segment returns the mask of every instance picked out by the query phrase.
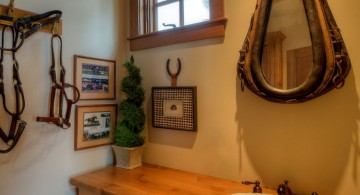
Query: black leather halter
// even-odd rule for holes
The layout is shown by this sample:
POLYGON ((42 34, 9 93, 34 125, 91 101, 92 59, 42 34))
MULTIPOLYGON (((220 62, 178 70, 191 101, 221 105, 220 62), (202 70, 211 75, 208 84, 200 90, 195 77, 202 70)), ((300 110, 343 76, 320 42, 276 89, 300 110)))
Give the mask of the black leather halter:
MULTIPOLYGON (((12 55, 13 65, 13 79, 15 94, 15 98, 16 108, 13 114, 8 108, 6 103, 6 99, 4 85, 4 80, 3 74, 4 70, 3 65, 4 54, 4 50, 0 50, 0 93, 3 101, 3 106, 5 110, 12 118, 10 129, 7 136, 4 131, 0 128, 0 137, 9 147, 4 150, 0 150, 0 153, 6 153, 10 151, 14 148, 23 132, 26 126, 26 122, 22 120, 20 116, 23 112, 25 107, 25 102, 23 90, 21 84, 22 84, 19 75, 19 65, 15 55, 17 50, 15 49, 11 51, 12 55)), ((3 49, 5 40, 4 41, 4 36, 6 28, 10 29, 12 33, 12 47, 16 46, 19 36, 19 32, 15 30, 15 28, 11 26, 4 26, 2 30, 2 39, 1 46, 3 49)))
POLYGON ((50 96, 51 100, 50 105, 50 112, 49 117, 37 117, 37 122, 44 122, 53 123, 58 126, 65 129, 71 127, 70 119, 71 109, 72 105, 78 102, 80 97, 80 93, 78 89, 74 86, 65 82, 65 69, 62 62, 62 41, 61 36, 57 34, 53 34, 51 41, 51 61, 50 74, 52 82, 51 92, 50 96), (54 38, 58 38, 60 45, 60 63, 59 65, 61 70, 60 75, 59 81, 57 81, 56 75, 55 64, 54 45, 53 47, 54 38), (55 99, 57 90, 59 90, 58 104, 58 115, 59 116, 55 117, 55 104, 56 106, 55 99), (67 88, 72 88, 74 92, 74 99, 70 99, 67 94, 65 90, 67 88), (64 118, 62 110, 63 104, 63 98, 65 98, 67 105, 66 113, 64 118))
POLYGON ((45 13, 32 16, 28 16, 21 18, 16 18, 9 16, 0 15, 0 25, 8 26, 12 26, 16 32, 20 33, 20 42, 16 45, 11 48, 7 48, 1 47, 0 50, 9 51, 17 50, 21 47, 25 40, 26 39, 36 32, 40 30, 42 27, 51 24, 53 24, 61 19, 62 12, 58 10, 54 10, 45 13))
POLYGON ((0 15, 0 25, 4 26, 2 30, 0 54, 0 93, 2 100, 3 107, 7 114, 11 116, 11 121, 10 128, 7 135, 0 126, 0 139, 10 147, 4 149, 0 149, 0 153, 8 153, 15 147, 19 140, 26 126, 26 122, 21 119, 21 115, 25 108, 25 100, 21 82, 19 74, 19 64, 16 58, 16 52, 22 45, 26 39, 39 30, 44 26, 49 24, 53 24, 59 20, 61 16, 62 12, 57 10, 53 11, 47 12, 46 13, 33 16, 29 16, 22 18, 16 18, 9 16, 0 15), (12 56, 13 64, 13 79, 15 95, 15 111, 11 112, 6 103, 6 99, 4 83, 4 66, 3 68, 4 51, 11 52, 12 56), (7 29, 11 31, 12 35, 12 48, 5 48, 4 46, 5 38, 4 34, 7 29))

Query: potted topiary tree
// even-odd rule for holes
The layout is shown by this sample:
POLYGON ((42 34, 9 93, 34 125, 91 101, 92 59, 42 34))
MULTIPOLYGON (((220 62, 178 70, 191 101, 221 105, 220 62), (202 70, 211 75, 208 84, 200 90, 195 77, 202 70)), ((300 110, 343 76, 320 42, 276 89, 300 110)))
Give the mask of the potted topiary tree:
POLYGON ((145 94, 144 90, 142 86, 142 78, 140 74, 140 69, 134 65, 134 60, 131 56, 131 61, 127 61, 124 66, 129 74, 121 80, 121 90, 127 97, 121 101, 119 107, 119 119, 120 119, 115 131, 115 145, 113 145, 113 149, 116 157, 116 166, 129 169, 135 168, 142 165, 142 152, 144 148, 145 138, 140 134, 143 130, 145 125, 145 114, 144 110, 143 105, 145 94))

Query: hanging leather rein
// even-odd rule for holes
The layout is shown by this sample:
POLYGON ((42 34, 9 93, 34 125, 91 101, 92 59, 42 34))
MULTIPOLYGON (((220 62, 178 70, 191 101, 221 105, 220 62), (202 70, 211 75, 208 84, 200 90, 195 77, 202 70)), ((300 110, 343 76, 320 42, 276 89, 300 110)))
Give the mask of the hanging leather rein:
POLYGON ((37 117, 37 122, 42 122, 53 123, 58 126, 65 129, 71 127, 70 119, 71 109, 72 105, 78 102, 80 97, 80 93, 78 88, 65 82, 65 69, 62 62, 62 41, 61 36, 57 34, 53 34, 51 41, 51 61, 50 74, 52 82, 51 92, 50 97, 50 112, 49 117, 37 117), (54 47, 53 46, 54 38, 58 38, 60 45, 60 65, 59 63, 60 69, 60 78, 58 83, 56 76, 55 63, 54 47), (73 100, 69 98, 65 90, 67 88, 73 88, 75 95, 73 100), (56 104, 55 99, 57 90, 59 90, 58 107, 58 115, 59 116, 55 117, 55 106, 56 104), (66 101, 66 110, 65 117, 63 117, 62 106, 63 108, 63 97, 66 101))
POLYGON ((7 114, 11 116, 11 121, 10 128, 7 135, 0 126, 0 137, 3 142, 9 147, 5 149, 0 149, 0 153, 8 153, 15 147, 19 140, 26 126, 26 122, 21 119, 21 115, 25 108, 25 102, 24 93, 22 87, 22 83, 20 79, 19 72, 19 64, 16 58, 16 52, 22 45, 26 39, 39 30, 44 26, 49 24, 53 24, 59 20, 63 12, 56 10, 33 16, 29 16, 22 18, 15 18, 8 15, 0 15, 0 25, 3 25, 2 32, 1 40, 0 57, 0 93, 2 100, 3 107, 7 114), (4 66, 3 68, 4 51, 11 52, 12 56, 13 66, 13 82, 15 94, 15 111, 11 112, 9 108, 7 107, 5 90, 4 83, 4 66), (5 32, 7 29, 11 31, 12 35, 12 48, 5 48, 4 44, 5 40, 5 32))

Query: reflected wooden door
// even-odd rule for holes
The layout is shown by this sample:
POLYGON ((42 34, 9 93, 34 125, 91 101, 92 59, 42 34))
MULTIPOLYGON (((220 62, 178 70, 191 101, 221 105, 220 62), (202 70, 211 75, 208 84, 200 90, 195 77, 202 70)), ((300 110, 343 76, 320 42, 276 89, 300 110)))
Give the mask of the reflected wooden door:
POLYGON ((313 63, 313 58, 312 49, 311 45, 306 47, 298 48, 297 49, 289 50, 287 52, 287 85, 288 89, 294 88, 302 84, 307 78, 312 69, 313 63))
POLYGON ((280 31, 275 31, 277 32, 270 32, 266 34, 266 36, 263 48, 262 59, 261 66, 262 64, 262 69, 264 76, 270 85, 274 87, 279 89, 283 89, 283 74, 282 51, 282 42, 284 41, 285 37, 280 31))

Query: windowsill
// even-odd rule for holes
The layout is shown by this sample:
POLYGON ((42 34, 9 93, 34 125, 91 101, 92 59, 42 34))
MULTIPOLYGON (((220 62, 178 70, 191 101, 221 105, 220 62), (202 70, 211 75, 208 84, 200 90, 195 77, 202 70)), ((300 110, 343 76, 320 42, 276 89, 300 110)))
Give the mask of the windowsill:
POLYGON ((219 37, 223 37, 225 34, 225 28, 227 21, 226 17, 213 20, 199 23, 185 26, 167 30, 156 32, 150 33, 145 35, 141 35, 128 38, 130 41, 130 50, 133 51, 151 48, 168 45, 181 43, 199 40, 212 38, 219 37))

